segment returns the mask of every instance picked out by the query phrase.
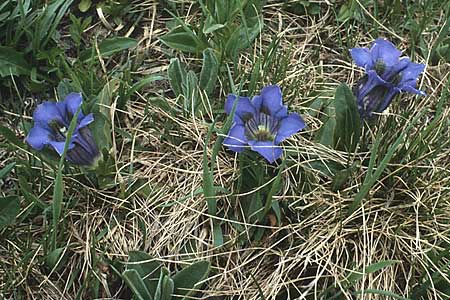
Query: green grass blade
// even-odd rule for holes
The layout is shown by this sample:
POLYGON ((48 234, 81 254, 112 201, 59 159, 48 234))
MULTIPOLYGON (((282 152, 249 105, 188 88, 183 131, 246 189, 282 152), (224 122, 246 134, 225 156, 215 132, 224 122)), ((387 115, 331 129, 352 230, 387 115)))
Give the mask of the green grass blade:
POLYGON ((425 111, 416 116, 413 120, 396 140, 392 146, 390 146, 385 156, 373 174, 371 174, 371 169, 373 166, 375 159, 378 154, 377 152, 379 141, 377 141, 372 151, 369 165, 369 169, 363 184, 359 191, 356 195, 352 203, 349 208, 348 215, 352 214, 360 204, 370 190, 381 175, 384 170, 387 166, 395 152, 402 142, 408 133, 421 117, 425 112, 425 111))
POLYGON ((71 121, 66 138, 63 152, 59 161, 58 168, 54 184, 52 209, 53 217, 52 230, 53 228, 52 241, 51 239, 52 250, 56 250, 56 243, 58 227, 62 210, 63 193, 64 189, 63 181, 62 176, 62 172, 64 165, 66 154, 74 131, 76 127, 77 123, 78 116, 81 111, 81 105, 77 111, 74 115, 71 121))

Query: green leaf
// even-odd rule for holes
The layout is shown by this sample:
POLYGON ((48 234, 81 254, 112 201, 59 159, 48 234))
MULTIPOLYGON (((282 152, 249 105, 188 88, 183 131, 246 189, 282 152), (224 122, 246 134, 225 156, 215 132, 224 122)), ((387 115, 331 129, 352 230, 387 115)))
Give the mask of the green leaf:
POLYGON ((172 295, 174 291, 174 283, 172 279, 170 278, 170 274, 168 270, 167 269, 163 267, 160 272, 160 276, 155 294, 154 295, 154 300, 170 300, 172 295))
POLYGON ((357 272, 353 271, 346 279, 348 283, 348 287, 352 286, 362 279, 366 274, 373 273, 391 265, 398 263, 402 262, 401 261, 395 260, 384 260, 386 261, 382 261, 372 264, 357 272))
POLYGON ((31 68, 28 64, 24 57, 23 53, 15 51, 13 48, 0 46, 0 77, 4 77, 14 75, 14 76, 21 75, 30 75, 31 68))
POLYGON ((349 205, 348 215, 352 214, 360 204, 372 187, 377 181, 388 164, 393 156, 395 152, 400 145, 404 139, 406 135, 423 115, 427 111, 423 110, 418 116, 411 121, 407 127, 391 146, 389 148, 385 156, 378 167, 377 167, 375 172, 372 173, 372 170, 375 164, 376 159, 379 155, 378 151, 378 147, 381 139, 381 133, 379 137, 378 134, 373 148, 371 152, 367 174, 361 187, 357 194, 355 196, 350 206, 349 205))
POLYGON ((247 28, 246 26, 240 26, 235 29, 227 42, 225 47, 225 51, 229 57, 234 57, 238 54, 239 50, 243 49, 248 48, 251 44, 256 38, 262 30, 262 23, 256 23, 251 27, 247 28))
MULTIPOLYGON (((135 39, 126 37, 116 37, 114 38, 106 39, 99 43, 98 47, 99 53, 101 57, 106 57, 114 54, 137 46, 138 42, 135 39)), ((88 48, 80 53, 79 60, 86 62, 94 58, 98 55, 97 50, 93 50, 93 48, 88 48), (94 57, 92 57, 92 53, 95 53, 94 57)))
POLYGON ((207 45, 199 39, 195 33, 187 26, 180 26, 174 29, 168 33, 164 35, 159 38, 162 43, 171 48, 177 50, 189 53, 199 53, 205 49, 207 45))
POLYGON ((353 153, 355 150, 360 138, 361 133, 360 116, 357 107, 355 98, 349 87, 345 84, 341 84, 336 90, 334 101, 336 120, 336 124, 334 134, 334 143, 336 149, 353 153))
POLYGON ((53 230, 52 241, 52 247, 54 251, 56 248, 56 244, 58 228, 59 223, 62 210, 63 194, 64 188, 62 176, 62 172, 66 156, 73 133, 77 124, 77 120, 78 116, 81 111, 81 105, 72 118, 66 137, 66 140, 64 145, 64 149, 59 161, 58 168, 54 183, 53 197, 52 210, 53 220, 52 224, 53 230))
POLYGON ((183 92, 185 99, 184 108, 186 112, 192 112, 193 109, 195 114, 195 108, 197 108, 198 103, 200 103, 198 95, 198 80, 196 75, 193 71, 189 71, 186 76, 186 80, 183 85, 183 92))
MULTIPOLYGON (((274 205, 272 204, 277 202, 273 197, 279 192, 282 186, 281 184, 282 174, 285 168, 286 164, 286 160, 283 160, 281 166, 280 166, 277 174, 271 186, 271 188, 268 194, 267 193, 266 202, 264 208, 264 210, 261 216, 260 221, 265 217, 270 209, 270 208, 274 205)), ((280 219, 277 213, 278 220, 280 219)))
POLYGON ((85 12, 88 11, 91 6, 91 0, 81 0, 81 1, 78 6, 78 7, 81 12, 85 12))
POLYGON ((217 79, 219 68, 219 63, 216 56, 211 48, 203 50, 203 64, 200 75, 199 81, 199 85, 201 89, 205 91, 207 95, 211 95, 214 90, 217 79))
POLYGON ((331 147, 332 145, 333 147, 334 140, 334 136, 336 125, 336 120, 334 117, 330 117, 322 126, 319 131, 316 140, 323 145, 331 147))
POLYGON ((65 253, 64 252, 65 248, 63 246, 62 248, 58 248, 52 251, 45 257, 45 261, 46 265, 51 269, 49 270, 57 270, 63 266, 65 265, 61 263, 64 261, 64 257, 61 256, 65 253))
MULTIPOLYGON (((209 166, 208 146, 215 124, 214 122, 210 127, 207 134, 205 144, 203 151, 203 181, 202 185, 204 196, 207 202, 208 210, 208 214, 215 217, 217 212, 216 190, 214 186, 214 181, 213 172, 215 165, 214 163, 216 155, 213 149, 213 155, 211 158, 211 166, 209 166)), ((214 246, 218 247, 223 244, 223 236, 220 224, 217 219, 212 219, 213 233, 214 246)), ((219 136, 219 140, 221 141, 219 136)))
POLYGON ((9 174, 14 167, 15 167, 15 163, 10 163, 0 170, 0 179, 2 179, 9 174))
POLYGON ((127 270, 122 273, 122 278, 123 278, 125 282, 132 291, 135 297, 140 300, 153 300, 153 298, 148 290, 145 285, 142 278, 141 278, 136 270, 132 269, 131 270, 127 270))
POLYGON ((195 292, 194 288, 198 288, 196 285, 207 277, 210 267, 210 263, 206 261, 200 261, 189 266, 185 268, 179 272, 173 277, 174 287, 175 287, 174 294, 174 299, 187 299, 187 297, 193 295, 195 292))
POLYGON ((159 272, 161 268, 160 263, 147 253, 139 251, 131 251, 129 254, 129 258, 127 266, 127 269, 132 269, 136 271, 143 280, 146 287, 152 296, 155 294, 159 276, 159 272))
POLYGON ((0 197, 0 229, 1 229, 12 224, 15 220, 20 210, 20 201, 18 196, 8 196, 6 197, 0 197))
POLYGON ((186 80, 187 73, 184 67, 182 67, 180 62, 178 58, 174 58, 169 61, 171 62, 170 63, 168 69, 168 74, 169 82, 176 96, 183 94, 183 84, 186 80))
POLYGON ((336 174, 333 178, 331 186, 332 191, 335 192, 341 189, 343 185, 347 182, 348 178, 351 176, 353 168, 349 168, 338 171, 336 174))
POLYGON ((138 91, 144 87, 145 86, 155 81, 165 80, 165 77, 158 75, 151 75, 149 76, 144 78, 135 83, 126 93, 125 96, 127 99, 134 93, 138 91))
MULTIPOLYGON (((409 299, 389 291, 380 290, 376 289, 366 289, 360 291, 352 292, 352 295, 362 295, 371 294, 382 295, 383 297, 379 299, 392 299, 407 300, 411 300, 409 299)), ((410 298, 413 299, 419 299, 417 298, 410 298)))
POLYGON ((210 26, 206 26, 203 28, 203 32, 204 34, 208 34, 220 29, 224 28, 227 25, 223 24, 210 24, 210 26))

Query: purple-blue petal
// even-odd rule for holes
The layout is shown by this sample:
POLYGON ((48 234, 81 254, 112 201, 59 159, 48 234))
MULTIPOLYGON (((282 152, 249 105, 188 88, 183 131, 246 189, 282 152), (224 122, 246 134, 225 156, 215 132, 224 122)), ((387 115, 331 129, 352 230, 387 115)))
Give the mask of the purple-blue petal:
MULTIPOLYGON (((65 144, 65 141, 57 142, 59 141, 49 141, 48 145, 49 144, 60 156, 64 153, 63 152, 65 144)), ((76 146, 75 145, 72 141, 68 146, 68 150, 72 149, 76 146)))
POLYGON ((401 53, 391 42, 383 38, 379 38, 374 41, 370 50, 371 55, 373 64, 380 60, 385 64, 387 68, 394 66, 398 63, 401 53))
POLYGON ((81 93, 69 93, 64 100, 64 102, 66 105, 66 109, 72 116, 75 115, 75 114, 82 103, 82 97, 81 93))
POLYGON ((81 120, 77 127, 77 128, 81 128, 85 127, 94 121, 94 118, 92 113, 91 113, 87 115, 82 119, 81 120))
POLYGON ((418 77, 423 71, 425 67, 425 65, 411 62, 407 65, 407 67, 403 69, 400 73, 401 78, 400 83, 407 82, 412 80, 416 81, 418 77))
POLYGON ((57 121, 62 124, 65 124, 65 121, 58 108, 58 106, 56 102, 47 101, 38 105, 36 109, 33 114, 33 120, 38 123, 44 124, 48 124, 52 121, 57 121))
MULTIPOLYGON (((280 87, 277 85, 270 85, 265 87, 261 90, 261 94, 262 100, 260 105, 257 109, 258 111, 274 116, 281 110, 284 108, 282 101, 282 95, 280 87)), ((254 102, 259 104, 259 99, 258 101, 254 100, 254 102)), ((256 103, 255 106, 256 107, 256 103)))
MULTIPOLYGON (((57 106, 60 111, 61 115, 65 118, 66 124, 67 127, 69 125, 72 118, 76 113, 81 105, 82 105, 82 97, 81 93, 71 93, 66 96, 66 97, 63 102, 59 102, 58 101, 57 106)), ((81 110, 78 115, 77 120, 78 122, 85 117, 82 111, 81 110)))
POLYGON ((245 127, 242 125, 238 124, 234 124, 230 130, 227 137, 224 139, 223 144, 229 148, 231 150, 238 153, 243 151, 244 147, 247 143, 247 139, 245 135, 245 127))
POLYGON ((422 96, 426 96, 426 93, 422 91, 415 88, 416 83, 414 79, 414 81, 409 83, 408 82, 400 85, 398 87, 401 91, 406 92, 412 93, 413 94, 417 94, 422 96))
POLYGON ((380 113, 384 111, 390 104, 396 95, 400 92, 398 88, 394 87, 392 87, 388 89, 388 90, 384 95, 381 100, 381 104, 378 104, 378 107, 376 107, 372 108, 372 111, 375 112, 380 113))
POLYGON ((366 67, 366 65, 370 65, 372 62, 370 53, 368 48, 351 48, 350 51, 351 56, 356 65, 358 65, 360 67, 366 67))
POLYGON ((270 163, 272 163, 280 157, 281 157, 282 153, 282 148, 278 146, 274 145, 274 141, 248 141, 249 145, 250 145, 252 150, 257 152, 265 158, 270 163))
POLYGON ((248 97, 239 97, 235 95, 230 94, 227 98, 225 105, 225 112, 229 115, 231 112, 235 102, 237 101, 235 112, 233 120, 237 123, 241 124, 247 120, 252 118, 256 113, 255 108, 248 97))
POLYGON ((26 142, 33 148, 37 150, 42 150, 46 144, 47 145, 50 141, 52 136, 52 134, 47 127, 41 126, 39 124, 35 124, 31 129, 28 134, 26 138, 26 142))
POLYGON ((279 128, 277 134, 275 138, 275 144, 278 144, 287 138, 293 135, 304 128, 306 126, 304 120, 296 113, 291 113, 280 121, 279 128))

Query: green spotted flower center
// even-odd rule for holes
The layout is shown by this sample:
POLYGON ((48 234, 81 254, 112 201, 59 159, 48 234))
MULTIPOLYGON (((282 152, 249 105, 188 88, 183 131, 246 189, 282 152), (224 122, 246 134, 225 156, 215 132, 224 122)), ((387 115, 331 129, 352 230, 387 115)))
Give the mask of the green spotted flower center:
POLYGON ((381 76, 384 72, 386 68, 386 66, 384 62, 380 59, 378 59, 375 65, 375 70, 377 74, 381 76))
POLYGON ((49 122, 49 127, 53 130, 54 136, 54 138, 58 141, 64 141, 66 137, 67 131, 68 130, 66 126, 55 120, 53 120, 49 122))
POLYGON ((273 141, 277 133, 279 126, 278 120, 271 116, 262 112, 250 119, 245 122, 245 133, 246 137, 250 140, 263 141, 273 141))

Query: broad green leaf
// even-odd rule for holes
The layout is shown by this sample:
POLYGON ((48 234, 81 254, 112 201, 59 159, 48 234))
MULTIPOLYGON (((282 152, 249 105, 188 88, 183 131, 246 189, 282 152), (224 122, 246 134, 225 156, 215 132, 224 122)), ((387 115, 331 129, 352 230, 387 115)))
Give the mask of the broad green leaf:
POLYGON ((357 107, 355 98, 349 87, 345 84, 341 84, 336 90, 334 101, 336 120, 336 124, 334 134, 334 143, 336 149, 353 153, 355 150, 360 138, 361 132, 360 116, 357 107))
POLYGON ((185 99, 184 109, 188 112, 192 112, 193 109, 195 114, 198 103, 200 103, 198 95, 198 80, 196 75, 193 71, 189 71, 186 76, 186 80, 183 85, 183 92, 185 99))
POLYGON ((347 278, 348 286, 352 286, 360 280, 366 275, 370 273, 373 273, 391 265, 398 263, 402 262, 401 261, 395 260, 384 260, 386 261, 382 261, 375 263, 374 263, 357 272, 353 271, 347 278))
POLYGON ((207 45, 198 38, 192 31, 189 27, 185 26, 181 26, 174 29, 168 33, 164 35, 159 38, 162 43, 171 48, 177 50, 189 53, 199 53, 205 49, 207 45))
POLYGON ((13 223, 20 210, 20 201, 18 196, 9 196, 5 197, 0 197, 0 229, 1 229, 13 223))
POLYGON ((225 47, 225 51, 229 57, 233 58, 237 56, 239 50, 244 49, 249 47, 253 41, 254 41, 261 31, 262 27, 262 23, 257 23, 249 28, 242 26, 237 27, 233 32, 227 42, 225 47))
POLYGON ((219 63, 215 54, 212 49, 208 48, 203 51, 203 64, 200 75, 199 81, 199 85, 201 89, 205 91, 209 96, 214 90, 217 79, 219 68, 219 63))
POLYGON ((165 77, 158 75, 151 75, 149 76, 144 78, 135 83, 126 93, 125 97, 129 97, 134 93, 138 91, 149 84, 156 81, 164 80, 166 78, 165 77))
POLYGON ((181 64, 178 58, 174 58, 170 60, 170 63, 168 69, 168 74, 169 82, 176 96, 183 94, 183 84, 186 80, 187 73, 185 69, 181 64))
POLYGON ((206 261, 202 261, 193 264, 185 268, 179 272, 173 277, 174 287, 175 287, 174 294, 174 299, 187 299, 187 297, 193 295, 196 289, 200 288, 197 285, 198 283, 206 278, 209 272, 210 267, 210 263, 206 261))
POLYGON ((317 139, 319 143, 323 144, 321 145, 329 146, 329 147, 333 146, 334 141, 334 137, 336 125, 336 119, 333 117, 331 117, 323 124, 318 133, 317 139))
POLYGON ((81 0, 78 6, 78 7, 81 12, 85 12, 88 11, 91 6, 91 0, 81 0))
POLYGON ((15 165, 15 163, 10 163, 0 170, 0 179, 1 179, 8 175, 14 167, 15 165))
POLYGON ((52 271, 57 269, 64 265, 62 263, 64 259, 62 256, 64 253, 65 248, 63 246, 62 248, 58 248, 50 252, 45 258, 45 262, 46 264, 52 271))
POLYGON ((174 283, 172 279, 170 278, 170 274, 168 270, 167 269, 163 267, 161 270, 159 279, 156 291, 154 295, 154 300, 170 300, 172 295, 174 291, 174 283))
POLYGON ((113 103, 113 99, 116 92, 119 86, 120 82, 117 78, 113 78, 104 86, 102 90, 99 94, 96 100, 96 106, 94 109, 94 116, 96 121, 91 127, 93 130, 93 134, 97 141, 104 141, 103 145, 99 145, 100 147, 104 146, 110 149, 111 141, 111 128, 112 124, 111 115, 111 107, 113 103), (95 124, 98 122, 100 124, 95 124))
POLYGON ((337 191, 341 189, 343 185, 347 182, 348 178, 351 176, 352 172, 352 168, 349 168, 338 171, 336 174, 333 178, 331 187, 332 191, 336 192, 337 191))
MULTIPOLYGON (((116 37, 114 38, 106 39, 99 43, 98 47, 99 53, 101 57, 106 57, 114 54, 131 48, 136 47, 138 43, 135 39, 126 37, 116 37)), ((93 50, 93 48, 88 48, 80 53, 79 59, 85 62, 96 58, 98 54, 97 50, 93 50), (92 53, 94 53, 94 57, 92 57, 92 53)))
POLYGON ((17 51, 12 48, 0 46, 0 77, 15 75, 15 76, 20 75, 30 75, 31 68, 28 64, 24 57, 23 53, 17 51))
POLYGON ((144 252, 138 251, 131 251, 129 254, 129 258, 127 266, 127 269, 132 269, 136 271, 143 280, 146 287, 150 293, 150 294, 154 295, 156 291, 156 287, 158 283, 158 280, 161 267, 160 263, 156 261, 153 257, 148 254, 144 252))
POLYGON ((145 285, 142 278, 141 278, 136 270, 132 269, 128 270, 127 270, 122 273, 122 278, 123 278, 125 282, 132 291, 135 297, 140 300, 153 300, 153 298, 148 290, 145 285))
POLYGON ((223 24, 211 24, 210 26, 206 26, 203 28, 203 32, 204 34, 208 34, 220 29, 224 28, 227 25, 223 24))

